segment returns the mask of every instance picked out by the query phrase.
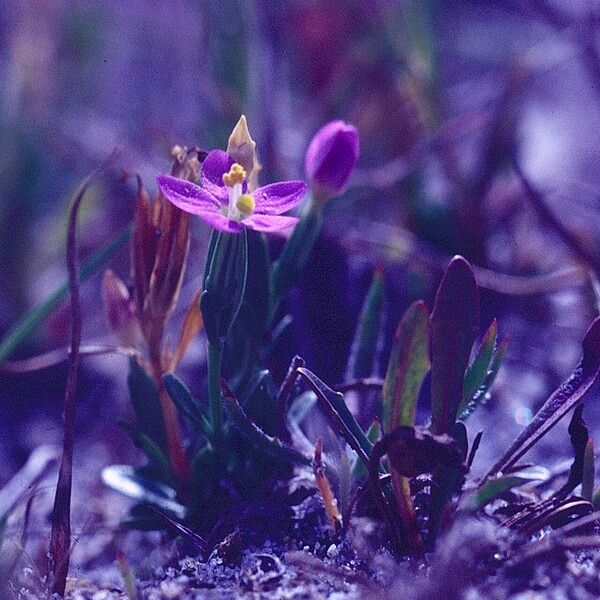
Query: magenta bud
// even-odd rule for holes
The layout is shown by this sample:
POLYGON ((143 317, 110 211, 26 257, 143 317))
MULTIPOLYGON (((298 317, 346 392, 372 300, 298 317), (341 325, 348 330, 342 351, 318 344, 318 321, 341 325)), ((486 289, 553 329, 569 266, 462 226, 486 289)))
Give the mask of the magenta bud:
POLYGON ((359 134, 357 128, 341 120, 334 120, 323 126, 314 136, 307 150, 305 158, 305 173, 313 188, 313 192, 325 198, 340 194, 346 187, 359 155, 359 134))

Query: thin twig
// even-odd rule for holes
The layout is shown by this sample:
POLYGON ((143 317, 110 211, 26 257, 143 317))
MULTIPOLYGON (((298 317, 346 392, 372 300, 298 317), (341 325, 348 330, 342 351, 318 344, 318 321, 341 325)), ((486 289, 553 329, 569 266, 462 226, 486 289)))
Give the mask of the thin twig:
MULTIPOLYGON (((70 353, 70 348, 59 348, 23 360, 9 361, 0 364, 0 372, 15 374, 31 372, 36 371, 54 366, 68 360, 70 353)), ((139 354, 138 350, 132 347, 114 346, 108 346, 100 344, 92 344, 80 347, 79 356, 96 356, 108 354, 118 354, 131 357, 139 354)))
MULTIPOLYGON (((426 270, 442 273, 446 268, 451 257, 438 252, 431 246, 403 227, 364 219, 360 219, 346 243, 346 247, 354 253, 361 251, 365 244, 378 249, 390 256, 402 256, 398 261, 407 262, 426 270)), ((590 278, 589 270, 580 265, 559 269, 542 275, 524 276, 501 273, 472 264, 478 286, 502 295, 513 296, 530 296, 551 293, 575 286, 579 286, 588 283, 590 278)))
POLYGON ((79 353, 82 326, 78 268, 77 229, 77 221, 80 205, 91 182, 102 172, 115 156, 114 151, 107 160, 84 180, 75 197, 69 216, 67 244, 67 263, 71 303, 70 307, 71 327, 71 346, 64 404, 64 435, 62 455, 52 515, 52 528, 49 549, 51 577, 51 593, 64 594, 69 564, 69 557, 71 549, 70 507, 71 501, 73 448, 75 424, 76 400, 76 389, 79 361, 79 353))
POLYGON ((541 220, 555 231, 578 260, 592 268, 598 274, 600 274, 600 257, 583 246, 575 234, 566 227, 551 210, 547 205, 543 196, 528 180, 517 161, 513 159, 513 167, 528 198, 541 220))

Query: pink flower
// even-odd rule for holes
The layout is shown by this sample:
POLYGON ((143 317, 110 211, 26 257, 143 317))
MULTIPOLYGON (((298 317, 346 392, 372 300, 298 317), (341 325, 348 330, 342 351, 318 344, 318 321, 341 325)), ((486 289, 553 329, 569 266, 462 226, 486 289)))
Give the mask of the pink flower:
POLYGON ((167 200, 184 211, 198 216, 215 229, 231 233, 241 233, 244 226, 257 231, 271 233, 284 233, 296 225, 298 218, 281 215, 300 203, 306 192, 307 186, 303 181, 289 181, 270 184, 259 188, 252 192, 247 192, 246 172, 231 156, 220 150, 213 150, 207 156, 202 166, 201 186, 167 175, 159 175, 157 181, 162 193, 167 200))

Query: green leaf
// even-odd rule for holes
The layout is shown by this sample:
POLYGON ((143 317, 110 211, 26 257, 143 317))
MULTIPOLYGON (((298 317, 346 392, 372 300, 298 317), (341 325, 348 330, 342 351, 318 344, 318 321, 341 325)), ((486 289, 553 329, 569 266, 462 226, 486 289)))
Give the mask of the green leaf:
POLYGON ((474 492, 465 496, 461 502, 460 508, 464 510, 475 511, 482 508, 506 492, 514 488, 527 484, 532 485, 536 485, 548 479, 550 475, 549 471, 542 467, 531 467, 498 477, 489 478, 474 492))
POLYGON ((307 382, 309 386, 315 393, 325 413, 329 418, 334 426, 358 455, 361 460, 368 469, 369 462, 369 455, 373 446, 347 407, 342 394, 331 389, 308 369, 302 367, 298 369, 299 375, 307 382))
POLYGON ((285 462, 296 464, 311 465, 311 459, 298 452, 295 448, 284 443, 276 437, 269 436, 254 423, 239 404, 229 388, 228 389, 222 380, 221 384, 223 391, 223 395, 229 415, 232 420, 245 435, 261 449, 268 454, 285 462))
POLYGON ((476 337, 479 323, 479 293, 473 272, 470 265, 463 257, 458 256, 453 258, 446 271, 439 286, 431 318, 431 352, 432 432, 437 435, 452 432, 463 395, 463 383, 472 347, 476 337))
MULTIPOLYGON (((9 330, 0 343, 0 363, 4 362, 14 351, 18 346, 24 342, 68 295, 69 291, 69 283, 65 282, 40 305, 30 310, 9 330)), ((129 224, 104 246, 87 259, 82 265, 79 271, 79 281, 83 282, 104 265, 106 260, 130 240, 132 228, 129 224)))
POLYGON ((486 402, 489 397, 490 390, 502 365, 508 344, 508 337, 505 337, 495 350, 484 381, 482 385, 466 405, 463 402, 459 408, 458 416, 459 420, 466 420, 478 407, 486 402))
POLYGON ((127 381, 130 397, 139 429, 153 441, 163 452, 167 451, 166 435, 159 395, 154 381, 139 364, 135 358, 130 358, 129 365, 129 373, 127 381))
POLYGON ((208 438, 212 436, 212 427, 207 417, 203 408, 200 404, 194 397, 186 385, 175 374, 164 374, 162 381, 165 389, 178 410, 188 421, 191 427, 196 428, 208 438))
POLYGON ((458 410, 459 415, 469 403, 483 385, 488 373, 491 362, 496 348, 498 330, 496 318, 490 325, 484 337, 473 361, 467 369, 464 379, 462 402, 458 410))
POLYGON ((400 322, 396 331, 383 388, 383 395, 384 431, 388 432, 400 425, 414 426, 415 422, 416 407, 420 389, 424 378, 429 368, 428 339, 428 312, 425 303, 421 301, 413 304, 408 308, 400 322))
POLYGON ((153 465, 157 467, 162 478, 168 482, 172 482, 173 475, 169 461, 166 455, 150 437, 137 428, 123 420, 118 420, 117 422, 131 439, 136 446, 146 455, 153 465))
MULTIPOLYGON (((366 434, 369 441, 374 445, 378 442, 382 434, 382 430, 381 425, 379 421, 375 420, 370 426, 366 434)), ((355 480, 360 479, 368 475, 368 471, 362 461, 356 459, 352 472, 352 476, 355 480)))
POLYGON ((350 380, 370 377, 375 372, 383 309, 383 273, 379 269, 374 272, 372 281, 363 305, 359 321, 356 330, 348 364, 346 380, 350 380))
POLYGON ((204 291, 201 296, 200 303, 206 335, 210 343, 216 347, 221 347, 228 335, 230 329, 240 310, 244 296, 246 284, 248 263, 248 255, 247 232, 245 227, 241 234, 219 232, 215 230, 212 235, 207 258, 204 280, 204 291))
POLYGON ((589 327, 582 343, 583 349, 583 356, 580 363, 569 377, 548 399, 525 428, 487 473, 486 478, 511 467, 570 411, 578 405, 597 379, 600 373, 600 316, 589 327))

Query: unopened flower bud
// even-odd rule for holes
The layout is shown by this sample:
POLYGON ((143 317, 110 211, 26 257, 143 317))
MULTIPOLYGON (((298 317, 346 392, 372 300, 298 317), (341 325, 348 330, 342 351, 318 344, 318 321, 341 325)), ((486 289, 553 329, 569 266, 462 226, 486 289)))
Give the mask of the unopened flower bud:
POLYGON ((305 158, 305 173, 312 186, 314 195, 321 199, 325 199, 340 194, 347 186, 350 176, 359 156, 359 136, 357 128, 341 120, 334 120, 323 126, 314 136, 307 150, 305 158))
POLYGON ((251 137, 245 115, 242 115, 233 129, 228 141, 227 152, 233 159, 243 167, 247 174, 248 184, 250 191, 256 189, 258 181, 258 174, 261 168, 256 149, 256 143, 251 137))

